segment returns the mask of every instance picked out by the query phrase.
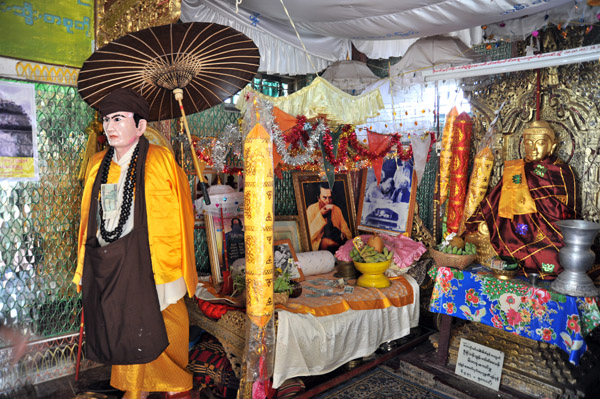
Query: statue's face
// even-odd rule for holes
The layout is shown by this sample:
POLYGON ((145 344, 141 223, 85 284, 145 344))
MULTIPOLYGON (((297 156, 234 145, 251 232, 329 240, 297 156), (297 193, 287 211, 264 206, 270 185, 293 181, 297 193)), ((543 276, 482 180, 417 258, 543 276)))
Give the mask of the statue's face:
POLYGON ((524 136, 525 159, 527 162, 536 161, 540 161, 542 160, 552 153, 556 145, 556 144, 551 137, 545 134, 530 134, 524 136))

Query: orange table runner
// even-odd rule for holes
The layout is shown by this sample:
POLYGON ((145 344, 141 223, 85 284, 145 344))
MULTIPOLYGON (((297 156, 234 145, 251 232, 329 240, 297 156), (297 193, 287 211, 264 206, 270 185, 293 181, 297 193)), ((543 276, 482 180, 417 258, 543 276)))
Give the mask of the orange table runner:
MULTIPOLYGON (((346 283, 354 288, 352 293, 344 293, 344 289, 336 285, 338 278, 334 277, 334 272, 311 276, 301 283, 303 288, 302 295, 296 298, 290 298, 285 305, 275 305, 276 309, 297 313, 311 314, 315 316, 327 316, 342 313, 350 309, 355 310, 384 309, 391 306, 400 307, 414 303, 414 289, 404 276, 391 278, 391 286, 386 288, 366 288, 353 285, 357 280, 350 280, 346 283)), ((218 295, 209 282, 200 282, 201 286, 214 298, 208 298, 202 295, 201 299, 217 303, 232 304, 240 303, 227 296, 218 295)))
MULTIPOLYGON (((339 279, 334 277, 334 272, 326 274, 311 276, 301 283, 303 288, 302 295, 296 298, 290 298, 285 305, 277 305, 276 308, 296 313, 312 314, 316 316, 326 316, 345 312, 350 309, 357 310, 380 309, 392 306, 401 307, 413 303, 414 298, 412 285, 402 276, 391 279, 392 285, 386 288, 365 288, 353 285, 353 293, 344 293, 344 289, 332 285, 339 279)), ((354 284, 356 280, 350 280, 348 284, 354 284)))

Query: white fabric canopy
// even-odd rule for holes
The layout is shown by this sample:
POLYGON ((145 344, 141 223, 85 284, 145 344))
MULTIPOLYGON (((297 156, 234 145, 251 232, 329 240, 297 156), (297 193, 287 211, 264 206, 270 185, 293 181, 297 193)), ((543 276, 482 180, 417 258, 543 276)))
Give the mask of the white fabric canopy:
POLYGON ((182 0, 181 21, 214 22, 230 26, 242 32, 254 40, 261 52, 260 72, 295 75, 318 72, 334 61, 346 59, 351 49, 350 43, 370 58, 388 58, 392 56, 402 56, 410 44, 417 38, 453 32, 469 46, 479 42, 481 35, 472 28, 545 12, 559 6, 573 4, 573 0, 407 0, 402 1, 378 0, 321 0, 283 1, 312 60, 311 65, 282 5, 282 0, 242 0, 236 14, 236 0, 182 0))
POLYGON ((367 87, 379 79, 369 68, 365 63, 353 60, 343 60, 341 61, 337 61, 328 67, 321 76, 333 85, 341 90, 353 95, 359 94, 367 87))
POLYGON ((467 46, 459 39, 455 37, 437 35, 419 39, 409 47, 402 59, 391 67, 389 73, 390 76, 397 76, 435 66, 440 67, 443 65, 460 65, 474 62, 483 61, 483 57, 478 54, 467 46))

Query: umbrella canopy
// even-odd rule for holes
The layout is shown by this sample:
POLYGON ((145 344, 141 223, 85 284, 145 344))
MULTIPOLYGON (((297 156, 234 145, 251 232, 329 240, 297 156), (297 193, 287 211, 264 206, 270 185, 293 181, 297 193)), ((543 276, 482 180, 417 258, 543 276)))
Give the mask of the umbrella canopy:
POLYGON ((459 39, 455 37, 443 36, 438 35, 419 39, 410 46, 401 60, 390 68, 390 76, 397 76, 402 74, 436 66, 447 65, 458 65, 470 63, 481 60, 483 57, 471 49, 459 39))
POLYGON ((149 28, 126 35, 95 51, 82 66, 78 80, 78 89, 82 98, 93 107, 114 89, 121 87, 127 87, 137 91, 146 98, 150 106, 150 121, 170 119, 182 116, 180 105, 173 96, 173 89, 183 89, 183 107, 190 113, 195 113, 211 107, 234 95, 254 77, 257 71, 260 57, 258 50, 251 39, 232 28, 216 24, 191 22, 182 24, 172 24, 149 28))
POLYGON ((342 61, 338 61, 329 66, 322 75, 322 77, 338 88, 350 94, 360 94, 365 88, 379 79, 368 67, 365 63, 353 60, 344 60, 342 61))

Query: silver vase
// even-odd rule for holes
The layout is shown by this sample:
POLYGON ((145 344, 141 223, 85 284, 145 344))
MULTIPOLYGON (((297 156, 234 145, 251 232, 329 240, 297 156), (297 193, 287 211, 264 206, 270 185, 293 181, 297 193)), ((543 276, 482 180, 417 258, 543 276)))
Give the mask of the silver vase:
POLYGON ((595 255, 591 248, 595 238, 600 230, 600 224, 593 222, 582 220, 561 220, 556 223, 563 235, 564 247, 559 250, 559 258, 560 264, 563 268, 563 272, 552 282, 551 287, 554 291, 570 296, 585 297, 593 297, 598 296, 599 292, 591 279, 586 273, 593 264, 595 259, 595 255))

